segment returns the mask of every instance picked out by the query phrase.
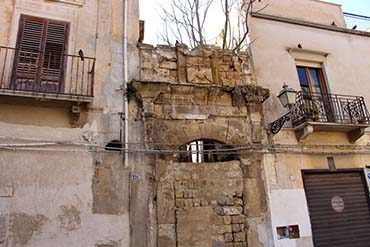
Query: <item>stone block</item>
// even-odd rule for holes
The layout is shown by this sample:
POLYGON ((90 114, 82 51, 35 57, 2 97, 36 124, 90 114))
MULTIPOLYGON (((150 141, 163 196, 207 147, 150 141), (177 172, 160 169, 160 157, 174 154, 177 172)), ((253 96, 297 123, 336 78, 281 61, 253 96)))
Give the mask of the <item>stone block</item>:
POLYGON ((219 226, 224 225, 223 218, 222 216, 217 216, 219 215, 215 216, 212 220, 212 222, 213 222, 215 226, 219 226))
POLYGON ((177 208, 181 208, 185 206, 185 202, 184 199, 176 199, 175 205, 177 208))
POLYGON ((243 215, 233 215, 232 217, 231 215, 232 224, 243 224, 245 221, 245 216, 243 215))
POLYGON ((176 198, 183 198, 184 196, 184 192, 177 189, 176 188, 175 194, 176 198))
POLYGON ((201 206, 208 206, 209 204, 207 200, 203 199, 201 199, 201 206))
POLYGON ((219 215, 224 215, 224 212, 222 207, 218 206, 214 208, 215 213, 219 215))
POLYGON ((240 224, 233 224, 232 227, 232 231, 235 232, 240 232, 242 230, 240 226, 240 224))
POLYGON ((225 225, 227 225, 231 224, 231 216, 223 216, 223 221, 225 225))
POLYGON ((244 242, 246 240, 246 236, 245 232, 237 232, 239 233, 234 233, 233 235, 235 243, 236 242, 244 242))
POLYGON ((200 199, 193 199, 193 205, 194 207, 198 207, 202 205, 201 204, 200 199))
POLYGON ((191 199, 186 199, 185 202, 185 208, 188 208, 193 207, 193 200, 191 199))
POLYGON ((226 205, 226 198, 221 198, 217 200, 217 204, 222 206, 226 205))
POLYGON ((225 242, 230 243, 228 242, 233 242, 233 234, 229 233, 225 233, 224 236, 225 242))
POLYGON ((195 189, 195 182, 193 180, 189 180, 188 183, 188 189, 195 189))
POLYGON ((233 206, 234 204, 234 199, 229 197, 226 199, 226 203, 224 203, 228 206, 233 206))
POLYGON ((189 198, 193 198, 193 194, 191 190, 185 190, 184 193, 184 198, 189 199, 189 198))
POLYGON ((243 206, 243 200, 239 198, 234 198, 233 201, 234 205, 237 206, 243 206))
POLYGON ((193 198, 200 198, 201 197, 199 191, 197 190, 193 190, 192 193, 193 198))
POLYGON ((243 208, 241 207, 236 207, 231 206, 227 207, 223 207, 223 213, 226 215, 238 215, 242 213, 243 212, 243 208))
POLYGON ((232 229, 231 225, 218 225, 214 226, 215 228, 215 230, 217 234, 232 233, 232 229))

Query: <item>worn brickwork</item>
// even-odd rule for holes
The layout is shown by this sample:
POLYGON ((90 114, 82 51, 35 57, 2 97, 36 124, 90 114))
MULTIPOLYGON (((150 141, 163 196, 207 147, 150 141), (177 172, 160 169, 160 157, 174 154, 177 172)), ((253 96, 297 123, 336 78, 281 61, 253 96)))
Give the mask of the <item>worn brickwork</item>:
POLYGON ((155 246, 162 247, 184 246, 199 247, 224 247, 261 246, 257 234, 259 225, 265 220, 267 211, 264 184, 262 178, 262 163, 258 154, 238 154, 234 161, 211 163, 179 163, 179 154, 175 152, 182 145, 192 141, 205 139, 218 141, 236 147, 242 145, 262 142, 263 137, 262 130, 262 103, 269 95, 268 90, 255 85, 247 54, 237 55, 211 46, 201 47, 191 51, 182 45, 174 47, 161 46, 156 48, 145 45, 140 46, 141 73, 139 80, 132 82, 129 94, 131 105, 137 108, 131 112, 144 128, 143 138, 146 146, 151 149, 166 150, 166 152, 150 156, 151 163, 155 165, 154 202, 156 209, 150 216, 156 237, 155 246))
POLYGON ((177 230, 179 246, 186 246, 189 241, 198 246, 210 246, 211 243, 216 242, 222 247, 225 243, 240 242, 246 241, 239 238, 231 240, 227 237, 227 233, 238 235, 245 235, 244 230, 243 199, 242 195, 243 189, 243 181, 242 172, 238 161, 230 162, 202 164, 174 163, 167 168, 170 168, 160 180, 158 195, 158 222, 163 230, 159 231, 159 246, 168 246, 169 236, 175 237, 175 230, 177 230), (204 231, 199 231, 203 224, 204 231), (208 237, 204 237, 206 233, 208 233, 208 237))

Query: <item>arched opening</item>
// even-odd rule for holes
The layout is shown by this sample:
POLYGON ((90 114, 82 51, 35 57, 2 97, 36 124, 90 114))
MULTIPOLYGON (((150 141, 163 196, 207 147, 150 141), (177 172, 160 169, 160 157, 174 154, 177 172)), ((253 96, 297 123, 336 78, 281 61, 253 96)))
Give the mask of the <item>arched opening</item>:
POLYGON ((119 152, 122 151, 122 142, 118 140, 113 140, 109 142, 108 142, 105 147, 105 150, 110 151, 115 151, 119 152))
POLYGON ((179 162, 204 163, 221 162, 235 160, 237 155, 233 147, 224 143, 213 140, 203 139, 199 140, 196 140, 183 145, 179 148, 181 152, 180 153, 179 162))

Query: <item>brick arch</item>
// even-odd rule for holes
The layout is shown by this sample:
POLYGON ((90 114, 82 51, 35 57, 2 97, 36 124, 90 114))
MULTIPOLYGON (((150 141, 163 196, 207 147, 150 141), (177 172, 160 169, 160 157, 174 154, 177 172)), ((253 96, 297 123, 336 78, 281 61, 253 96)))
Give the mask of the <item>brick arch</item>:
MULTIPOLYGON (((203 121, 205 122, 197 121, 184 121, 173 123, 167 124, 163 123, 158 126, 157 130, 157 134, 154 135, 154 142, 158 142, 162 144, 173 144, 172 149, 175 146, 179 147, 184 144, 188 143, 195 140, 206 139, 213 140, 224 143, 230 145, 240 144, 244 144, 248 143, 248 133, 246 129, 238 128, 236 124, 231 124, 227 121, 203 121)), ((240 126, 244 126, 241 122, 240 126)))

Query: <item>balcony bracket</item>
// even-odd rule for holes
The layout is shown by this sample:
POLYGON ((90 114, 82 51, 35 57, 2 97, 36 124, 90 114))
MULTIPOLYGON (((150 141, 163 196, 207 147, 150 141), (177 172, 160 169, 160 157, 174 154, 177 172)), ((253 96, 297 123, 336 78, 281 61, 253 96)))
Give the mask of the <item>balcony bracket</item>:
POLYGON ((71 110, 71 122, 73 128, 78 127, 80 121, 81 111, 81 107, 80 103, 76 103, 78 104, 72 105, 71 110))
POLYGON ((349 132, 348 133, 348 138, 351 143, 354 143, 355 142, 365 134, 365 128, 358 128, 349 132))
POLYGON ((291 113, 289 112, 287 113, 278 119, 271 123, 270 122, 269 128, 269 132, 273 134, 274 135, 278 133, 281 129, 285 123, 291 119, 290 116, 291 113))
POLYGON ((314 129, 312 125, 307 125, 302 128, 303 129, 297 130, 295 132, 296 136, 298 141, 300 142, 304 142, 304 141, 307 137, 313 133, 314 129))

